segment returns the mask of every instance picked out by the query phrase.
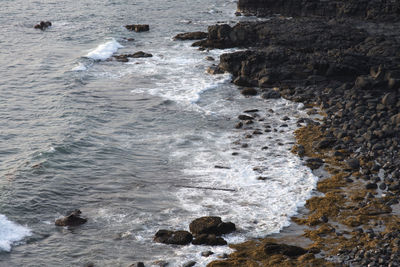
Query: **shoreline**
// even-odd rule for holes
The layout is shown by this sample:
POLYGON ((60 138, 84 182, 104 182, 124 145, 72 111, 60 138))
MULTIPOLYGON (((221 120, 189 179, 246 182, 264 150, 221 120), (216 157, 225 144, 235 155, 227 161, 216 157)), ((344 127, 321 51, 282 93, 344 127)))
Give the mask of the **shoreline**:
POLYGON ((277 234, 258 240, 251 240, 241 244, 231 245, 236 251, 223 260, 211 262, 208 266, 320 266, 380 266, 397 266, 400 254, 399 241, 400 217, 396 207, 399 197, 400 182, 396 179, 400 171, 396 163, 399 147, 400 102, 398 98, 400 91, 399 53, 395 51, 400 46, 398 40, 400 33, 391 22, 385 23, 347 18, 330 19, 321 17, 303 18, 288 18, 276 17, 267 22, 239 23, 233 27, 222 25, 210 26, 208 39, 194 43, 204 49, 239 47, 248 49, 244 51, 222 55, 219 64, 213 71, 217 73, 226 72, 233 74, 233 83, 242 87, 258 87, 262 93, 271 94, 272 90, 279 92, 281 96, 292 101, 304 103, 308 107, 318 106, 325 115, 320 123, 309 123, 295 131, 297 143, 293 148, 293 153, 297 153, 312 170, 322 168, 330 175, 318 181, 317 191, 324 195, 309 198, 305 209, 292 219, 292 224, 277 234), (307 248, 307 253, 294 257, 279 252, 269 253, 267 246, 272 242, 300 246, 307 248), (304 247, 304 240, 309 240, 310 244, 304 247))

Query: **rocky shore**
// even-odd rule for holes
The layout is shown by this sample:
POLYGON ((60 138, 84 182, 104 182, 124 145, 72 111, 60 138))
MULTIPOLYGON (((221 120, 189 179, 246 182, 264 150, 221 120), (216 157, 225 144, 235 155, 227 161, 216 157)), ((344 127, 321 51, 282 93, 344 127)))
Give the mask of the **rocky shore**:
POLYGON ((293 222, 304 226, 304 232, 294 234, 293 239, 307 238, 311 242, 298 253, 286 253, 291 247, 278 237, 273 240, 266 238, 232 246, 237 250, 226 259, 210 263, 210 266, 399 266, 400 192, 400 131, 400 23, 400 1, 296 1, 240 0, 238 6, 240 13, 266 15, 278 13, 290 17, 274 16, 264 22, 242 22, 232 27, 226 24, 209 26, 207 39, 195 42, 201 49, 241 47, 247 50, 221 55, 219 64, 209 72, 214 73, 228 72, 234 75, 233 82, 250 95, 261 94, 263 98, 283 97, 293 101, 304 103, 310 113, 320 113, 323 117, 318 122, 301 118, 296 135, 297 143, 293 148, 293 153, 297 153, 312 170, 327 173, 326 177, 320 180, 317 187, 320 194, 307 201, 306 210, 296 218, 292 218, 293 222))

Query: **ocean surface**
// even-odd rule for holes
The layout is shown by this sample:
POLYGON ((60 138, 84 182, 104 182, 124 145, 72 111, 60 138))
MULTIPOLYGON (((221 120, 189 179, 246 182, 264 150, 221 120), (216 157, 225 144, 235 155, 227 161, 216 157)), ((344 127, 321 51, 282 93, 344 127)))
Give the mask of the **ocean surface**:
POLYGON ((290 151, 297 118, 306 116, 300 105, 283 100, 264 100, 259 97, 247 98, 241 95, 228 74, 210 76, 205 70, 215 62, 205 59, 209 56, 218 59, 219 55, 233 50, 198 51, 190 42, 175 41, 171 38, 180 32, 207 31, 207 26, 220 22, 233 24, 240 20, 256 19, 235 17, 236 1, 212 0, 190 1, 178 0, 128 1, 124 0, 82 1, 48 0, 2 0, 0 13, 0 266, 82 266, 90 262, 98 266, 127 266, 141 260, 151 267, 158 260, 165 260, 172 266, 179 266, 192 259, 202 266, 224 253, 231 252, 228 247, 187 246, 181 247, 154 243, 152 239, 158 229, 187 230, 190 221, 201 216, 214 215, 235 223, 239 231, 223 237, 229 242, 237 242, 278 232, 290 223, 290 218, 312 193, 317 179, 290 151), (234 129, 238 115, 249 109, 258 109, 261 120, 251 127, 270 128, 271 132, 246 139, 247 131, 234 129), (72 228, 56 227, 53 221, 78 207, 89 221, 83 226, 72 228), (138 51, 154 54, 152 58, 131 59, 127 64, 110 60, 113 54, 133 53, 138 51), (150 32, 135 33, 124 29, 125 24, 150 24, 150 32), (32 27, 42 20, 50 20, 54 25, 43 32, 32 27), (208 258, 202 257, 200 253, 211 249, 216 253, 208 258), (286 115, 290 120, 281 120, 286 115))

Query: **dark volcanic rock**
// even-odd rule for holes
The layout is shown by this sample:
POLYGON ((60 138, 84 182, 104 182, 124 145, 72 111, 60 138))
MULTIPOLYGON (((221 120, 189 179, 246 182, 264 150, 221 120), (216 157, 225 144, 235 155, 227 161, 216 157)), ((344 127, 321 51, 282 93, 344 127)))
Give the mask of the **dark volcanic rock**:
POLYGON ((81 213, 81 211, 80 210, 76 210, 67 216, 63 218, 58 219, 55 221, 55 225, 60 226, 77 226, 83 224, 87 222, 87 219, 85 218, 80 217, 81 213))
POLYGON ((223 238, 219 237, 218 237, 214 234, 201 234, 197 236, 196 236, 194 240, 193 239, 192 244, 197 245, 201 245, 218 246, 227 245, 227 243, 223 238))
POLYGON ((280 14, 286 16, 312 16, 335 17, 358 17, 364 19, 374 19, 390 21, 397 20, 400 8, 400 4, 399 1, 391 1, 381 0, 371 1, 349 0, 326 1, 304 0, 301 1, 297 0, 239 0, 238 5, 238 11, 243 14, 248 15, 268 16, 275 14, 280 14))
POLYGON ((264 247, 264 251, 267 255, 282 254, 289 257, 297 257, 304 254, 308 252, 308 251, 300 247, 283 244, 279 244, 270 242, 267 242, 264 247))
POLYGON ((191 32, 187 33, 181 33, 176 35, 173 39, 176 40, 199 40, 204 39, 208 37, 208 33, 204 32, 191 32))
POLYGON ((52 24, 50 21, 41 21, 41 22, 35 25, 34 28, 37 29, 44 30, 53 25, 52 24))
POLYGON ((221 235, 230 233, 236 230, 235 224, 234 224, 230 222, 222 222, 221 217, 207 216, 196 219, 190 223, 189 228, 190 228, 190 232, 194 234, 194 235, 207 234, 221 235))
POLYGON ((246 87, 248 88, 243 88, 245 89, 241 90, 241 94, 247 96, 253 96, 257 95, 258 91, 257 93, 257 90, 251 87, 246 87))
POLYGON ((149 31, 149 25, 145 24, 134 24, 130 25, 126 25, 125 28, 131 31, 140 32, 149 31))
POLYGON ((155 242, 167 244, 183 245, 187 245, 191 242, 193 238, 192 234, 186 231, 175 231, 163 230, 159 230, 155 235, 154 240, 155 242))
POLYGON ((117 61, 122 62, 128 62, 129 60, 129 58, 143 58, 152 57, 153 55, 148 53, 142 52, 144 51, 140 51, 132 54, 125 54, 113 56, 117 61))

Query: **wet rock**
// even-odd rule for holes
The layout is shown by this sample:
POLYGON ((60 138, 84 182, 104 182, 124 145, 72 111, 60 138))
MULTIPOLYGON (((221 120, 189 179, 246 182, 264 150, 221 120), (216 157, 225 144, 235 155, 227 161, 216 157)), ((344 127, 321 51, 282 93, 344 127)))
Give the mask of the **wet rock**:
POLYGON ((206 257, 208 257, 214 254, 214 252, 210 251, 205 251, 201 253, 201 256, 206 257))
POLYGON ((160 260, 153 262, 153 266, 154 265, 161 267, 164 267, 169 266, 169 263, 165 261, 161 260, 160 260))
POLYGON ((131 25, 126 25, 125 28, 131 31, 140 32, 149 31, 150 28, 149 25, 145 24, 133 24, 131 25))
POLYGON ((128 62, 129 60, 129 58, 143 58, 152 57, 153 55, 148 53, 142 52, 144 51, 140 51, 132 54, 125 54, 113 56, 117 61, 122 62, 128 62))
POLYGON ((281 97, 280 93, 277 91, 270 89, 272 90, 267 90, 262 93, 261 97, 264 99, 277 99, 281 97))
POLYGON ((50 21, 41 21, 41 22, 35 25, 34 27, 35 29, 39 29, 43 31, 44 30, 53 25, 52 24, 50 21))
POLYGON ((220 67, 214 65, 209 67, 208 67, 206 71, 208 71, 206 72, 212 75, 218 74, 222 74, 225 72, 219 68, 220 67))
POLYGON ((358 170, 360 168, 360 164, 358 159, 352 158, 354 159, 350 159, 346 161, 347 166, 351 169, 356 170, 358 170))
POLYGON ((190 243, 193 239, 193 238, 192 234, 186 231, 175 231, 163 230, 159 230, 155 235, 154 240, 155 242, 167 244, 184 245, 186 245, 190 243))
POLYGON ((208 55, 205 59, 209 61, 215 61, 214 57, 209 56, 208 55))
POLYGON ((247 96, 253 96, 257 95, 258 91, 257 93, 257 90, 251 87, 246 87, 248 88, 243 88, 245 89, 241 90, 241 94, 247 96))
POLYGON ((227 234, 232 232, 236 230, 235 224, 231 222, 222 222, 222 221, 220 217, 212 216, 205 216, 207 217, 203 217, 196 219, 190 223, 189 228, 191 233, 195 235, 204 234, 211 234, 218 235, 227 234))
POLYGON ((134 264, 133 264, 128 267, 145 267, 145 266, 143 262, 139 262, 134 264))
POLYGON ((219 237, 218 237, 214 234, 200 234, 199 236, 198 234, 192 242, 192 244, 197 245, 201 245, 218 246, 227 245, 227 243, 223 238, 219 237))
POLYGON ((81 213, 81 211, 77 209, 67 216, 63 218, 58 219, 55 221, 55 225, 60 226, 76 226, 81 225, 87 222, 87 219, 85 218, 80 217, 81 213))
POLYGON ((181 267, 191 267, 196 265, 196 262, 194 261, 190 261, 186 263, 181 267))
POLYGON ((302 255, 308 252, 308 251, 300 247, 283 244, 280 244, 269 242, 264 245, 264 251, 267 255, 271 255, 280 254, 290 257, 297 257, 302 255))
POLYGON ((181 33, 176 35, 173 39, 176 40, 197 40, 204 39, 208 37, 208 33, 204 32, 201 32, 199 31, 197 32, 181 33))
POLYGON ((369 189, 377 189, 378 187, 376 183, 370 183, 366 184, 365 188, 368 190, 369 189))
POLYGON ((254 118, 250 116, 246 115, 239 115, 238 118, 240 120, 254 120, 254 118))

